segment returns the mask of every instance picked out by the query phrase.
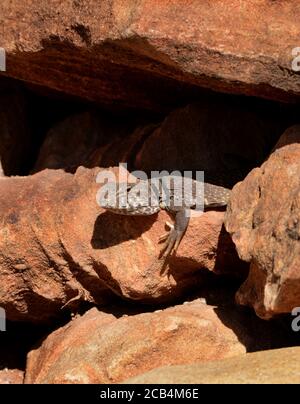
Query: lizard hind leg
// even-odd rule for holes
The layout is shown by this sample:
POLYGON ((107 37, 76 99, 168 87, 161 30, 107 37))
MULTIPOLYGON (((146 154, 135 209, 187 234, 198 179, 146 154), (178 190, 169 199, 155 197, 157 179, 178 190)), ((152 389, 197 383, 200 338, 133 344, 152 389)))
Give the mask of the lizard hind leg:
POLYGON ((175 225, 169 224, 171 223, 166 223, 170 229, 169 233, 164 235, 159 238, 159 242, 165 241, 160 252, 160 256, 167 257, 171 253, 176 251, 187 228, 189 221, 190 217, 190 213, 189 209, 182 209, 176 213, 175 220, 175 225))

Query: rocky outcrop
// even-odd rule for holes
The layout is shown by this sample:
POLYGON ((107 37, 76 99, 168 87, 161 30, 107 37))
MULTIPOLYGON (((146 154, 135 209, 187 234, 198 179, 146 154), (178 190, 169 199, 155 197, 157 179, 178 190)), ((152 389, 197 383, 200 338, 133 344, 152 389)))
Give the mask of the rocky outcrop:
POLYGON ((299 25, 300 11, 298 1, 276 2, 269 0, 253 0, 242 3, 238 0, 222 2, 192 0, 187 6, 174 2, 105 0, 100 3, 96 0, 89 0, 84 3, 70 0, 62 2, 58 0, 22 2, 3 0, 0 7, 0 24, 3 28, 1 46, 7 50, 7 75, 21 80, 108 105, 156 110, 168 109, 200 94, 199 88, 203 88, 230 93, 253 95, 277 100, 290 101, 300 100, 300 84, 298 75, 292 69, 293 49, 299 45, 300 30, 299 25))
POLYGON ((283 130, 298 121, 300 94, 299 68, 300 8, 297 1, 247 0, 211 1, 102 0, 30 1, 3 0, 0 5, 1 55, 6 51, 6 72, 0 72, 0 307, 8 330, 0 333, 0 383, 22 383, 27 352, 26 383, 117 383, 163 366, 170 366, 134 380, 192 382, 299 382, 299 365, 291 355, 299 356, 297 349, 251 355, 245 353, 295 345, 300 319, 284 316, 300 305, 300 163, 300 125, 291 126, 278 141, 283 130), (117 165, 128 162, 127 170, 160 171, 204 171, 205 181, 233 189, 226 214, 225 207, 193 216, 177 251, 164 259, 159 241, 172 219, 165 210, 151 216, 120 216, 98 207, 96 196, 101 184, 95 180, 99 174, 117 174, 113 180, 120 181, 117 165), (236 303, 252 307, 256 311, 237 308, 236 303))
POLYGON ((290 348, 251 353, 234 358, 225 359, 203 364, 198 364, 179 366, 170 366, 153 370, 137 377, 126 380, 124 383, 129 384, 210 384, 300 384, 300 367, 299 363, 300 347, 290 348))
POLYGON ((62 306, 69 308, 83 301, 99 304, 107 303, 115 296, 147 303, 158 303, 170 301, 202 283, 209 271, 239 275, 244 275, 244 267, 240 263, 229 235, 222 229, 224 212, 208 212, 199 217, 191 218, 190 225, 178 250, 176 256, 171 256, 166 262, 158 257, 161 247, 158 243, 159 237, 165 233, 165 220, 172 220, 165 211, 153 216, 122 216, 107 212, 101 209, 96 202, 96 196, 100 186, 96 181, 96 176, 101 171, 98 167, 92 170, 81 168, 74 175, 58 170, 45 170, 30 177, 3 178, 0 183, 0 210, 2 217, 0 248, 0 282, 2 286, 0 292, 0 306, 6 309, 7 319, 40 322, 44 322, 54 316, 60 315, 62 306))
POLYGON ((203 362, 245 354, 246 350, 261 349, 264 340, 271 344, 279 337, 280 329, 276 335, 269 324, 237 311, 227 302, 226 306, 209 306, 198 299, 191 302, 150 313, 144 313, 116 318, 112 315, 97 311, 95 308, 49 335, 41 344, 28 354, 25 383, 116 383, 133 376, 141 374, 151 369, 166 365, 190 364, 196 362, 203 362), (255 340, 252 335, 254 328, 260 336, 260 341, 255 340))
MULTIPOLYGON (((237 293, 237 300, 240 304, 253 306, 257 314, 263 318, 269 318, 282 313, 289 313, 300 304, 300 218, 300 143, 287 144, 287 135, 282 139, 278 144, 278 148, 261 167, 253 170, 244 181, 236 185, 233 189, 225 220, 226 229, 231 234, 240 257, 244 260, 251 263, 249 276, 237 293)), ((293 132, 293 140, 295 140, 294 127, 293 132)))

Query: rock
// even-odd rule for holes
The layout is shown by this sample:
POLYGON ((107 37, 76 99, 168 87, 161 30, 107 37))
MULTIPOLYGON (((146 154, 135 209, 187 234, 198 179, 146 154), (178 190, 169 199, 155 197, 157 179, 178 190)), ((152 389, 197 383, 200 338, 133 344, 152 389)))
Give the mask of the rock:
POLYGON ((258 108, 253 105, 242 105, 233 101, 217 101, 211 102, 207 100, 205 103, 192 103, 183 108, 179 108, 170 113, 161 123, 140 125, 128 136, 119 137, 95 151, 88 160, 84 165, 90 167, 98 166, 103 167, 115 166, 122 162, 127 162, 129 171, 140 170, 148 172, 166 170, 170 172, 177 170, 182 172, 187 169, 193 171, 200 170, 205 172, 205 180, 221 185, 231 187, 237 182, 243 179, 251 169, 264 161, 266 156, 270 151, 270 144, 274 144, 286 126, 285 121, 280 114, 270 113, 269 109, 262 106, 258 108))
POLYGON ((200 88, 231 93, 251 95, 283 101, 299 101, 300 85, 298 74, 292 70, 293 49, 299 45, 300 29, 298 21, 300 13, 297 0, 282 3, 268 0, 252 0, 242 4, 239 0, 219 2, 192 0, 188 6, 166 2, 156 2, 154 7, 150 1, 126 2, 115 0, 102 0, 100 8, 97 0, 63 2, 58 1, 22 2, 3 0, 1 4, 0 23, 3 28, 1 46, 7 50, 7 68, 6 75, 55 90, 86 99, 117 107, 130 107, 154 110, 170 109, 192 97, 201 95, 200 88), (52 60, 60 60, 53 65, 52 60))
POLYGON ((249 349, 260 349, 267 340, 268 344, 278 336, 273 328, 267 323, 247 314, 240 313, 227 303, 227 307, 217 307, 204 304, 198 299, 183 305, 179 305, 155 312, 120 317, 116 318, 110 314, 99 312, 95 308, 49 335, 40 346, 30 352, 27 359, 25 383, 49 384, 58 383, 116 383, 154 368, 166 365, 191 364, 195 362, 202 362, 242 355, 249 349))
POLYGON ((225 225, 227 230, 231 235, 241 259, 251 263, 249 276, 237 293, 237 300, 240 304, 252 306, 260 317, 267 319, 282 313, 290 313, 296 307, 300 305, 300 211, 300 143, 295 143, 278 148, 261 167, 253 170, 244 181, 236 185, 233 189, 225 218, 225 225))
MULTIPOLYGON (((153 131, 158 125, 152 124, 147 124, 145 125, 140 125, 127 136, 120 136, 101 147, 97 148, 89 157, 84 165, 88 167, 107 167, 118 166, 120 162, 127 163, 129 171, 135 169, 134 163, 135 157, 137 152, 148 136, 150 136, 153 131)), ((120 129, 120 135, 122 134, 120 129)))
POLYGON ((294 347, 246 354, 235 358, 213 361, 209 363, 177 366, 171 366, 155 369, 142 375, 124 381, 125 384, 300 384, 300 366, 299 362, 300 348, 294 347))
POLYGON ((117 137, 125 136, 128 131, 124 122, 114 122, 102 114, 89 111, 70 116, 50 129, 40 150, 38 158, 33 171, 36 172, 46 168, 54 169, 65 168, 75 170, 78 166, 83 165, 87 162, 93 152, 98 148, 117 137))
POLYGON ((29 167, 28 155, 30 155, 31 143, 31 134, 28 116, 28 107, 26 99, 22 90, 17 84, 13 84, 9 81, 1 81, 0 86, 0 176, 6 175, 7 176, 21 174, 29 167))
POLYGON ((159 259, 160 246, 157 239, 165 232, 165 221, 170 218, 166 212, 161 212, 157 215, 144 217, 131 217, 117 215, 103 211, 96 202, 96 196, 100 186, 96 181, 96 176, 102 170, 98 168, 91 170, 80 167, 74 175, 58 170, 45 170, 30 177, 3 178, 0 182, 0 208, 2 219, 0 246, 0 258, 1 262, 0 281, 3 286, 0 291, 0 306, 6 310, 7 318, 13 321, 46 322, 51 318, 61 315, 63 306, 67 310, 84 301, 100 304, 107 303, 117 296, 148 303, 159 303, 173 300, 205 280, 207 276, 207 270, 217 272, 244 275, 244 268, 237 257, 234 245, 226 232, 222 231, 224 212, 208 212, 199 217, 192 218, 187 232, 179 248, 176 256, 172 256, 166 263, 159 259))
POLYGON ((208 271, 241 276, 245 276, 245 266, 238 258, 233 244, 228 234, 222 229, 224 213, 212 211, 191 219, 189 227, 179 247, 176 256, 171 256, 165 263, 158 258, 161 247, 158 243, 158 239, 165 231, 165 221, 170 219, 169 215, 163 211, 156 215, 144 217, 123 216, 103 211, 96 202, 96 195, 100 187, 96 182, 97 173, 102 172, 98 167, 91 170, 80 167, 74 175, 58 170, 45 170, 29 177, 4 178, 0 182, 0 209, 2 222, 0 244, 0 282, 3 286, 0 290, 0 306, 6 310, 7 318, 13 321, 45 322, 54 317, 61 316, 63 308, 68 311, 84 301, 100 305, 109 302, 118 297, 148 303, 159 303, 171 301, 205 281, 208 271))
MULTIPOLYGON (((0 201, 2 226, 1 227, 0 256, 1 267, 0 276, 2 287, 0 291, 0 306, 6 310, 7 319, 14 321, 45 322, 52 318, 62 314, 62 306, 77 295, 83 299, 81 282, 88 289, 97 296, 97 302, 101 303, 111 294, 107 288, 99 279, 93 268, 93 263, 88 264, 90 271, 80 270, 80 265, 86 266, 89 259, 84 253, 86 244, 89 249, 91 235, 76 225, 76 221, 82 221, 85 207, 89 212, 91 204, 95 220, 97 216, 96 194, 97 188, 94 175, 91 171, 89 181, 83 185, 85 189, 94 187, 94 191, 90 195, 86 195, 73 175, 59 170, 45 170, 35 175, 26 177, 3 178, 0 183, 2 197, 0 201), (70 236, 76 247, 76 255, 81 256, 81 264, 67 247, 70 236), (65 216, 70 216, 68 224, 65 216), (80 204, 83 208, 79 209, 80 204)), ((87 293, 86 299, 94 301, 87 293)))
POLYGON ((20 370, 16 369, 2 369, 4 370, 0 370, 0 384, 23 384, 24 374, 24 372, 20 370))
POLYGON ((263 162, 270 149, 270 143, 274 142, 282 132, 284 126, 281 117, 274 118, 274 114, 270 115, 266 107, 259 110, 250 105, 242 106, 232 101, 222 102, 208 102, 202 103, 194 103, 182 108, 174 110, 144 141, 135 159, 135 168, 149 172, 153 170, 166 170, 170 172, 174 170, 204 170, 205 180, 232 188, 235 183, 243 179, 252 168, 263 162))
POLYGON ((280 137, 278 141, 274 147, 272 151, 276 151, 275 150, 290 144, 296 143, 300 143, 300 125, 294 125, 285 130, 285 131, 280 137))

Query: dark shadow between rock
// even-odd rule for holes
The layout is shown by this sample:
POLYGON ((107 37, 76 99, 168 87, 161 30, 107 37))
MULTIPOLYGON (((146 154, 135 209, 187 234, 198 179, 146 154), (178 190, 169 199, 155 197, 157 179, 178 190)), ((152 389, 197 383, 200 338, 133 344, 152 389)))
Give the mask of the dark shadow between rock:
POLYGON ((141 216, 133 216, 119 215, 109 212, 104 212, 98 216, 95 222, 93 234, 91 240, 91 244, 94 249, 105 249, 129 240, 135 240, 141 236, 144 232, 152 226, 156 219, 157 215, 141 216))

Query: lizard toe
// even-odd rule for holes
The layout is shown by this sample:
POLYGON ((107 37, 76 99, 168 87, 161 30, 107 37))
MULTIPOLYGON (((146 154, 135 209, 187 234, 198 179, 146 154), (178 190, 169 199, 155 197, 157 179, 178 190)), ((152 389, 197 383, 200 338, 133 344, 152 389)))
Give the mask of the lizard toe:
POLYGON ((184 233, 183 231, 177 230, 174 227, 167 235, 167 237, 165 237, 166 240, 162 247, 161 252, 164 258, 173 252, 176 252, 184 233))
POLYGON ((158 241, 159 243, 164 241, 169 237, 169 233, 165 233, 165 234, 159 237, 158 241))
MULTIPOLYGON (((159 237, 159 243, 165 241, 169 237, 170 233, 170 231, 166 233, 159 237)), ((166 220, 165 226, 166 224, 166 228, 167 226, 171 231, 174 230, 174 225, 171 223, 167 221, 166 220)))

